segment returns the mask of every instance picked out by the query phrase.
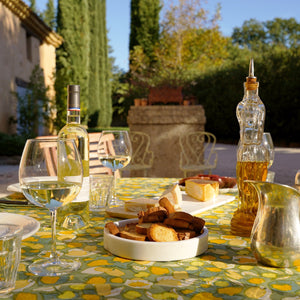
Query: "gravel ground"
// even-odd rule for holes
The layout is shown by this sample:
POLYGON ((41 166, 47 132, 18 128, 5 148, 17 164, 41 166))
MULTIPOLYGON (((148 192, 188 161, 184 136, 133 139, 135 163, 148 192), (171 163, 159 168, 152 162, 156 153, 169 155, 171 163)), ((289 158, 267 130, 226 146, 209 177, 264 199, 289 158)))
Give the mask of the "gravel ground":
MULTIPOLYGON (((300 148, 291 148, 275 147, 275 158, 273 166, 269 169, 275 173, 275 182, 283 184, 293 185, 296 172, 300 167, 300 148)), ((211 173, 223 176, 231 176, 235 177, 236 157, 237 147, 236 145, 218 144, 216 146, 216 150, 218 154, 218 161, 217 168, 211 173)), ((9 194, 7 190, 8 185, 18 182, 18 159, 11 161, 2 157, 0 164, 0 197, 9 194), (15 163, 17 164, 10 164, 15 163)))

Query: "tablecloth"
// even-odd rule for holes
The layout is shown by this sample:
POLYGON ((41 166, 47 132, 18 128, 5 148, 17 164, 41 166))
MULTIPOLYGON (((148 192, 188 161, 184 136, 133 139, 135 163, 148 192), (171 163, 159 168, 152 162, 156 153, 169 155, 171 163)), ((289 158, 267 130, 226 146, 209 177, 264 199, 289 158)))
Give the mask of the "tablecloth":
MULTIPOLYGON (((230 221, 237 204, 237 200, 230 203, 199 214, 206 221, 206 225, 209 231, 209 241, 208 250, 203 254, 195 258, 177 261, 163 262, 135 261, 114 256, 105 250, 103 246, 103 227, 107 221, 114 220, 103 213, 92 214, 89 228, 81 232, 73 232, 58 230, 58 238, 57 247, 58 251, 68 257, 80 260, 81 266, 79 270, 68 275, 51 277, 42 277, 36 276, 27 271, 27 266, 40 256, 41 251, 49 249, 51 237, 50 218, 47 210, 31 206, 0 205, 0 211, 26 215, 37 219, 41 225, 40 230, 36 233, 22 242, 22 259, 18 272, 18 276, 15 289, 9 294, 0 296, 0 299, 15 299, 19 300, 34 299, 84 299, 88 300, 105 299, 235 299, 300 299, 300 268, 273 268, 258 264, 250 249, 249 239, 230 235, 230 221)), ((124 200, 137 197, 151 197, 160 196, 165 189, 177 180, 170 178, 123 178, 119 180, 118 191, 120 198, 124 200)))

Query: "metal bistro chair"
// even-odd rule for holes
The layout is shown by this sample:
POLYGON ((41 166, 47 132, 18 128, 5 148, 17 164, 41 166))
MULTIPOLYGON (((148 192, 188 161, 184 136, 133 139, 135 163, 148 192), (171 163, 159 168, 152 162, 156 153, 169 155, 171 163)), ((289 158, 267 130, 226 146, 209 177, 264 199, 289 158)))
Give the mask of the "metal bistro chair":
POLYGON ((208 170, 210 175, 212 169, 216 168, 217 164, 217 154, 215 150, 216 138, 212 133, 201 131, 195 131, 182 136, 181 135, 179 139, 179 143, 181 148, 180 161, 179 165, 180 169, 184 172, 184 177, 187 177, 187 172, 198 173, 203 173, 208 170))
POLYGON ((149 150, 150 144, 150 136, 147 134, 143 132, 135 131, 129 131, 129 135, 132 145, 133 152, 132 155, 131 160, 128 166, 127 166, 121 171, 139 171, 139 170, 143 171, 143 176, 147 178, 148 172, 148 170, 152 168, 153 164, 154 155, 153 151, 149 150))

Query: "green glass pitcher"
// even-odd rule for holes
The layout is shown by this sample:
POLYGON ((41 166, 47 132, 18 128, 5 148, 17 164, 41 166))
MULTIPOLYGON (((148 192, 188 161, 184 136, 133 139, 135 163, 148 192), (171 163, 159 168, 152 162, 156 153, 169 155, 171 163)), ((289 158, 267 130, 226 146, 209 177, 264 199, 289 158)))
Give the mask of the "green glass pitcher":
POLYGON ((275 183, 249 180, 247 182, 256 188, 259 198, 259 202, 258 211, 253 226, 251 234, 251 248, 257 260, 263 264, 275 267, 293 267, 300 266, 300 192, 295 188, 285 185, 275 183))

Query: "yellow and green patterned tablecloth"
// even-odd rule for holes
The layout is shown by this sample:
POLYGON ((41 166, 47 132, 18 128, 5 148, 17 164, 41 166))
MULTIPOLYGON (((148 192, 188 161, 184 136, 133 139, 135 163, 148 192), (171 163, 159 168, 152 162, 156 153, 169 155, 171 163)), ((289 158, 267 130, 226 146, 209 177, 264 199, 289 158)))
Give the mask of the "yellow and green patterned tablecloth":
MULTIPOLYGON (((230 221, 237 204, 234 200, 233 202, 205 212, 199 215, 206 220, 206 225, 209 231, 209 249, 199 257, 179 261, 163 262, 134 261, 114 256, 107 252, 103 246, 103 225, 109 220, 113 220, 103 214, 91 216, 90 228, 83 232, 76 234, 69 232, 58 231, 58 251, 69 257, 81 260, 81 269, 69 275, 57 277, 39 277, 27 272, 27 266, 38 256, 41 251, 49 248, 51 236, 50 231, 50 220, 47 210, 42 209, 31 206, 22 206, 0 205, 1 211, 27 215, 37 219, 41 224, 41 228, 37 233, 22 242, 22 259, 19 269, 15 290, 6 296, 0 296, 0 299, 15 299, 19 300, 36 299, 84 299, 88 300, 105 299, 230 299, 300 299, 300 268, 281 269, 268 267, 258 264, 252 254, 249 247, 249 239, 230 235, 230 221)), ((175 179, 164 179, 122 178, 119 185, 119 194, 122 199, 127 199, 137 197, 152 197, 159 196, 168 186, 176 181, 175 179)))

